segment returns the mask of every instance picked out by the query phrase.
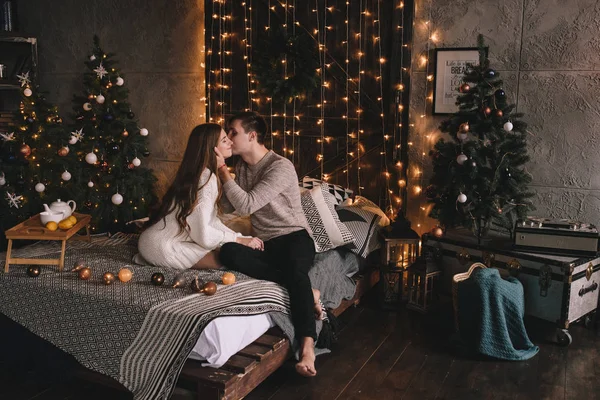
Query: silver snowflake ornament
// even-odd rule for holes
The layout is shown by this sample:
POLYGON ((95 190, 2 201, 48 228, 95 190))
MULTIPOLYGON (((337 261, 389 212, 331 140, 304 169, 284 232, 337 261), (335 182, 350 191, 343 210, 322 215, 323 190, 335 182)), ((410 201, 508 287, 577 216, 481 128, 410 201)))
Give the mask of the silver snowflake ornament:
POLYGON ((81 141, 83 138, 84 137, 83 128, 76 130, 72 132, 71 131, 71 135, 77 139, 79 141, 81 141))
POLYGON ((16 140, 14 136, 14 132, 10 132, 12 133, 0 133, 0 137, 6 141, 12 141, 16 140))
POLYGON ((6 193, 6 199, 8 202, 10 207, 13 207, 18 209, 22 200, 22 196, 12 193, 6 193))
POLYGON ((101 79, 106 75, 109 73, 107 71, 102 64, 101 62, 100 65, 98 67, 93 70, 97 75, 99 79, 101 79))
POLYGON ((29 77, 29 70, 28 72, 18 75, 16 75, 18 79, 21 86, 22 88, 32 82, 31 81, 29 77))

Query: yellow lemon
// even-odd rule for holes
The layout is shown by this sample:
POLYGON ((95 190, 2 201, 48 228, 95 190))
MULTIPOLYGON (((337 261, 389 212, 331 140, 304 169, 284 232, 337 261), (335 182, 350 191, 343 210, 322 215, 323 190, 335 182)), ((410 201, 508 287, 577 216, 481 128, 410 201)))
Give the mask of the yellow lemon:
POLYGON ((77 222, 77 220, 75 216, 72 215, 67 218, 67 220, 69 220, 74 226, 77 222))
POLYGON ((56 222, 52 221, 49 221, 45 226, 48 230, 52 231, 56 231, 58 228, 58 224, 56 222))
POLYGON ((63 230, 67 230, 73 227, 73 226, 72 222, 68 219, 64 219, 58 223, 58 227, 63 230))

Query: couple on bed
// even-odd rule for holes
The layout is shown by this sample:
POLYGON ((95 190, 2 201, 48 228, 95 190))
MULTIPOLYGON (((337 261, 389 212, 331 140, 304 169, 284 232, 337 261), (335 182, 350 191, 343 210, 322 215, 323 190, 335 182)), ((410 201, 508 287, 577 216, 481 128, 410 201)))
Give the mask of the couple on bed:
POLYGON ((139 240, 139 253, 149 264, 182 269, 226 268, 238 271, 254 278, 276 282, 287 288, 290 298, 292 319, 300 347, 300 359, 296 366, 297 372, 304 376, 316 376, 314 345, 316 338, 315 314, 322 313, 318 300, 319 292, 312 289, 308 273, 314 262, 315 250, 301 205, 297 174, 292 163, 263 146, 268 129, 265 120, 257 113, 245 112, 233 116, 228 123, 228 135, 218 124, 200 124, 191 132, 183 158, 174 180, 165 195, 159 208, 151 217, 139 240), (226 227, 218 218, 217 213, 234 211, 242 215, 251 215, 252 228, 256 237, 243 236, 226 227), (230 174, 224 161, 233 154, 241 158, 236 168, 235 181, 230 174))

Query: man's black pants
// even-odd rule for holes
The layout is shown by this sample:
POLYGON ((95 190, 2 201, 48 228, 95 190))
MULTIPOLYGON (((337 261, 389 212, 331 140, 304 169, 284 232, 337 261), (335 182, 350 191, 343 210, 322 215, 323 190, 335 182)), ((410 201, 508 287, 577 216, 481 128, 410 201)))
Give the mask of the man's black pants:
POLYGON ((276 282, 287 288, 290 298, 292 318, 297 338, 311 337, 316 341, 316 332, 314 308, 314 299, 308 273, 313 264, 315 253, 314 242, 306 230, 301 230, 286 235, 280 236, 264 242, 264 251, 256 250, 238 243, 231 242, 223 245, 219 253, 220 261, 226 268, 241 272, 254 278, 276 282))

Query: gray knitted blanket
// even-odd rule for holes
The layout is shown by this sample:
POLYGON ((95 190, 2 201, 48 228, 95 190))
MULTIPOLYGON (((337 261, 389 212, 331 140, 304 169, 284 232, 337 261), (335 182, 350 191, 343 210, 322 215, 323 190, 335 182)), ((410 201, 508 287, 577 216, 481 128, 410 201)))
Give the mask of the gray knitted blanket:
MULTIPOLYGON (((43 267, 41 275, 36 278, 26 276, 26 266, 12 265, 9 274, 0 274, 0 312, 71 355, 87 368, 114 378, 134 394, 134 399, 167 399, 171 394, 184 363, 205 326, 216 317, 228 315, 251 315, 270 312, 275 321, 293 341, 293 327, 291 323, 287 291, 273 282, 255 280, 236 272, 236 284, 228 286, 219 284, 217 293, 213 296, 193 293, 188 285, 197 274, 202 280, 219 282, 223 271, 186 271, 182 274, 176 270, 131 264, 131 257, 136 251, 136 237, 117 235, 112 238, 90 244, 79 242, 69 243, 65 261, 65 272, 59 273, 55 267, 43 267), (108 286, 102 282, 102 273, 110 271, 116 274, 123 266, 133 270, 133 279, 127 283, 116 282, 108 286), (80 280, 75 273, 68 272, 79 258, 92 268, 92 278, 87 281, 80 280), (165 275, 165 285, 157 287, 150 284, 150 277, 156 271, 165 275), (178 274, 187 282, 181 289, 174 289, 169 285, 178 274)), ((332 308, 344 298, 350 298, 354 292, 353 282, 344 275, 343 257, 339 254, 327 256, 316 264, 311 275, 319 277, 334 301, 325 301, 332 308)), ((14 252, 14 257, 34 257, 45 258, 56 256, 61 250, 55 242, 41 242, 14 252)))

